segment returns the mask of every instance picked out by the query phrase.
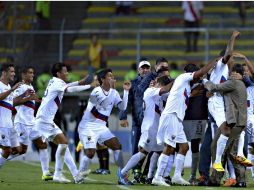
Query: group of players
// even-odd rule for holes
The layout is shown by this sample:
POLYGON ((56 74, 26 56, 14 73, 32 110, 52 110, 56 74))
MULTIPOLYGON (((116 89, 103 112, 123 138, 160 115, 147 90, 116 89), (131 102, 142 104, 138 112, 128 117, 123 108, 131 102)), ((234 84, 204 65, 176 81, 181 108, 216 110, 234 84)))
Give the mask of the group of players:
MULTIPOLYGON (((156 66, 154 77, 144 75, 144 84, 150 84, 143 94, 143 110, 144 116, 141 127, 141 136, 138 144, 139 148, 138 152, 132 156, 125 166, 120 143, 106 125, 107 121, 114 106, 123 111, 127 109, 129 91, 132 86, 130 82, 123 82, 123 99, 115 89, 115 80, 111 69, 103 69, 97 73, 97 79, 90 84, 88 77, 76 82, 66 83, 68 74, 66 66, 61 63, 54 64, 51 70, 53 77, 49 82, 37 113, 34 118, 35 102, 40 102, 31 84, 34 76, 34 69, 26 66, 22 71, 22 81, 11 87, 9 83, 14 80, 15 72, 14 65, 4 63, 1 68, 0 89, 0 143, 2 150, 0 157, 0 169, 7 160, 26 153, 28 141, 32 140, 39 151, 39 156, 43 172, 42 179, 65 183, 72 182, 63 175, 63 166, 65 162, 73 177, 74 183, 84 183, 84 179, 88 174, 89 163, 95 154, 97 143, 102 144, 113 150, 115 162, 118 167, 118 183, 124 185, 133 185, 128 179, 128 172, 146 157, 148 153, 152 152, 147 178, 150 183, 155 185, 170 186, 170 184, 189 185, 191 183, 182 178, 185 157, 189 147, 187 139, 201 139, 200 133, 206 126, 206 122, 190 123, 186 125, 185 118, 186 110, 192 103, 189 98, 198 96, 206 88, 208 92, 208 109, 211 117, 219 128, 213 141, 214 153, 213 169, 216 177, 216 172, 223 173, 224 169, 225 152, 231 152, 232 147, 236 144, 237 150, 231 161, 236 163, 234 168, 228 163, 230 175, 235 178, 235 185, 242 187, 246 185, 246 180, 244 176, 247 171, 240 166, 252 166, 251 162, 243 155, 244 129, 247 125, 247 133, 252 141, 253 109, 254 104, 251 85, 247 90, 243 82, 244 66, 235 63, 234 58, 239 57, 246 59, 247 68, 254 72, 251 64, 244 55, 233 51, 234 41, 240 32, 234 31, 222 56, 213 60, 201 68, 194 64, 189 64, 184 67, 185 73, 180 75, 174 80, 168 77, 168 67, 167 62, 156 66), (58 108, 65 92, 78 92, 86 90, 94 86, 89 98, 88 104, 78 128, 80 141, 83 145, 85 154, 82 158, 78 170, 69 150, 67 139, 61 130, 53 121, 58 108), (56 155, 55 170, 53 175, 49 170, 49 162, 46 141, 51 141, 58 145, 56 155), (241 96, 237 105, 232 97, 235 91, 241 96), (171 180, 167 180, 174 163, 175 171, 171 180), (17 111, 13 122, 13 111, 17 111), (242 89, 238 88, 244 85, 242 89), (229 99, 232 104, 228 103, 229 99)), ((150 62, 142 61, 139 66, 150 66, 150 62)), ((216 184, 211 177, 210 184, 216 184)), ((199 147, 199 140, 195 145, 199 147)), ((200 113, 205 108, 200 108, 200 113)), ((197 156, 197 151, 193 155, 197 156)))

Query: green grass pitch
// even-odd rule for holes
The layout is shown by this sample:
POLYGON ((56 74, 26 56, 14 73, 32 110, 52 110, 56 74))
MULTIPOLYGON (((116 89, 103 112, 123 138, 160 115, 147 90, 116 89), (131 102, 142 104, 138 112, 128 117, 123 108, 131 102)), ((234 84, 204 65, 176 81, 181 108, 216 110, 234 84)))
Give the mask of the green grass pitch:
MULTIPOLYGON (((0 169, 0 190, 62 190, 150 190, 175 189, 180 190, 185 189, 191 189, 189 190, 198 189, 212 190, 215 189, 224 189, 227 187, 203 187, 191 186, 187 187, 179 186, 163 187, 144 185, 125 186, 121 186, 117 184, 116 170, 116 166, 110 165, 111 175, 100 175, 90 174, 87 179, 85 184, 63 184, 55 183, 51 181, 45 182, 41 180, 41 170, 39 162, 32 162, 26 163, 18 161, 12 161, 6 163, 3 168, 0 169)), ((254 189, 254 182, 252 181, 249 169, 247 175, 248 176, 247 189, 254 189)), ((184 178, 188 180, 190 170, 185 168, 185 173, 184 178)), ((70 179, 72 179, 68 170, 65 167, 65 175, 70 179)), ((91 165, 91 169, 94 170, 99 165, 91 165)), ((55 163, 51 163, 52 168, 55 163)))

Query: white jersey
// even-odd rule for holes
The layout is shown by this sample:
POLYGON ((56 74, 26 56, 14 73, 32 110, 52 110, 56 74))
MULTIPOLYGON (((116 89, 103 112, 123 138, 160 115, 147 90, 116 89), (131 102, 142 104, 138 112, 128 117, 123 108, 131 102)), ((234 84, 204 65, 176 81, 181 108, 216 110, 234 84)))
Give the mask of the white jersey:
POLYGON ((159 101, 160 97, 161 97, 159 93, 161 88, 156 88, 153 87, 146 89, 145 93, 144 91, 143 102, 144 116, 141 127, 141 131, 143 134, 143 132, 148 130, 155 125, 153 124, 157 122, 159 122, 159 118, 161 110, 160 109, 159 101))
POLYGON ((55 77, 53 77, 49 82, 47 87, 43 98, 40 106, 37 113, 36 118, 37 119, 41 120, 42 122, 47 123, 53 124, 54 123, 53 121, 56 113, 60 105, 65 91, 68 86, 63 80, 55 77))
POLYGON ((84 112, 81 120, 78 127, 81 128, 85 128, 86 124, 93 116, 91 112, 92 108, 96 105, 92 104, 89 100, 86 108, 84 112))
POLYGON ((228 65, 223 63, 222 60, 224 58, 221 58, 217 63, 212 71, 211 76, 210 74, 210 78, 209 80, 215 84, 219 84, 225 82, 228 78, 229 74, 229 70, 228 65))
MULTIPOLYGON (((34 125, 35 123, 34 111, 35 109, 35 102, 34 100, 30 100, 22 104, 23 105, 16 106, 17 113, 16 113, 14 121, 14 124, 19 123, 27 125, 34 125)), ((24 85, 22 85, 14 91, 14 96, 16 97, 21 95, 27 91, 29 89, 33 91, 34 91, 34 89, 32 85, 22 84, 24 85)))
MULTIPOLYGON (((4 100, 0 100, 0 127, 9 128, 13 128, 12 115, 12 111, 16 110, 15 109, 13 106, 13 93, 10 93, 4 100)), ((3 93, 11 89, 10 85, 9 84, 7 85, 0 81, 0 93, 3 93)))
POLYGON ((247 121, 248 124, 253 123, 254 125, 254 86, 251 86, 247 88, 247 120, 248 122, 247 121))
POLYGON ((191 94, 190 81, 194 80, 193 79, 194 73, 185 73, 180 75, 175 79, 175 80, 173 85, 170 91, 170 93, 167 100, 165 108, 162 113, 163 114, 165 114, 176 113, 177 117, 182 121, 183 121, 185 115, 185 111, 187 108, 189 100, 190 92, 191 94))
MULTIPOLYGON (((91 93, 88 105, 88 107, 85 112, 83 117, 87 122, 85 123, 90 125, 97 124, 98 124, 106 127, 106 123, 111 113, 113 106, 117 106, 118 104, 122 102, 122 100, 119 94, 115 89, 111 89, 107 92, 106 92, 100 87, 95 87, 91 93)), ((79 126, 82 127, 86 127, 84 126, 79 126)))

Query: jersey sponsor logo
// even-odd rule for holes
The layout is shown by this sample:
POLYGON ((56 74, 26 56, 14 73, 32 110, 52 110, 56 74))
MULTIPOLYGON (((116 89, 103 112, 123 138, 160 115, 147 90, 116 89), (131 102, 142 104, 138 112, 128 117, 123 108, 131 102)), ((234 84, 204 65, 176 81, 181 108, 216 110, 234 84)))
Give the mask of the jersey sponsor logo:
POLYGON ((95 118, 96 116, 96 118, 101 120, 107 122, 108 118, 108 116, 102 114, 97 110, 95 106, 91 109, 91 113, 92 113, 95 118))
POLYGON ((5 135, 1 135, 1 138, 4 139, 5 139, 5 135))
POLYGON ((34 102, 30 101, 26 101, 28 102, 24 102, 23 105, 32 109, 35 110, 35 106, 34 102))
POLYGON ((171 138, 173 140, 177 137, 174 135, 172 135, 171 138))

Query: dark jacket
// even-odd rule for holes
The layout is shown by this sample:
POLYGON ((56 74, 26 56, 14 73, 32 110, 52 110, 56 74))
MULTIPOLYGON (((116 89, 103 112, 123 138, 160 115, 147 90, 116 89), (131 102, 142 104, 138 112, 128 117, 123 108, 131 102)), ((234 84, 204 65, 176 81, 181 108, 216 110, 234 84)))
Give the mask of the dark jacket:
MULTIPOLYGON (((143 96, 144 92, 149 86, 151 81, 155 79, 157 77, 157 73, 151 72, 152 73, 148 73, 142 80, 142 78, 139 74, 134 80, 131 81, 132 86, 129 92, 128 103, 128 107, 131 106, 132 120, 132 125, 140 128, 143 120, 143 96)), ((123 111, 120 111, 119 115, 119 119, 122 120, 128 119, 127 118, 127 110, 123 111)))

